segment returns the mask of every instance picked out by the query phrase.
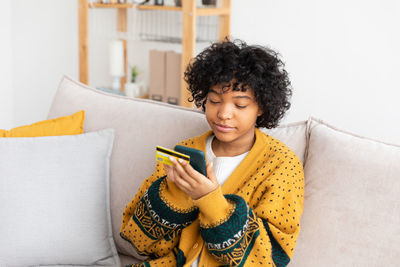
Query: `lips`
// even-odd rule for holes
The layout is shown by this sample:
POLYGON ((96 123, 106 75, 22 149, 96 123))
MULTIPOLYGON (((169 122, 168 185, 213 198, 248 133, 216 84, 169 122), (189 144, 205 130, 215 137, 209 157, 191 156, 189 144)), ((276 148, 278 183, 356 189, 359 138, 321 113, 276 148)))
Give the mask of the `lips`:
POLYGON ((231 127, 226 125, 218 124, 214 123, 214 126, 215 124, 217 130, 221 132, 229 132, 233 130, 234 128, 235 127, 231 127))
POLYGON ((215 124, 218 126, 226 128, 234 128, 227 125, 219 124, 215 124))

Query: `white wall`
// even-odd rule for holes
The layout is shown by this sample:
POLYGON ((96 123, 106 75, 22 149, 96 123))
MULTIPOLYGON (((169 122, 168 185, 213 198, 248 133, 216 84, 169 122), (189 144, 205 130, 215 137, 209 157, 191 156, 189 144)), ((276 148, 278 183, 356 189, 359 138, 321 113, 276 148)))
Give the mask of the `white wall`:
POLYGON ((12 0, 12 33, 13 57, 13 79, 14 101, 14 125, 18 126, 46 119, 49 108, 59 82, 64 73, 78 79, 78 65, 77 0, 41 0, 37 1, 25 0, 12 0))
MULTIPOLYGON (((322 1, 312 0, 296 1, 282 0, 278 1, 266 0, 232 0, 232 35, 253 44, 268 45, 281 53, 291 78, 294 90, 292 106, 284 122, 303 120, 311 115, 325 120, 339 127, 366 136, 400 144, 400 129, 399 122, 400 107, 397 103, 400 97, 398 81, 400 66, 400 36, 398 26, 400 22, 400 3, 396 0, 352 0, 322 1)), ((78 79, 78 45, 77 0, 9 0, 4 3, 0 12, 1 24, 1 52, 0 75, 2 86, 0 90, 0 128, 7 128, 11 123, 15 126, 45 119, 59 81, 64 73, 78 79), (7 86, 13 89, 14 97, 10 96, 10 90, 3 90, 7 86), (12 80, 2 73, 9 73, 11 68, 12 80), (8 31, 12 32, 11 42, 8 37, 8 31)), ((108 69, 107 37, 97 41, 91 32, 90 81, 91 85, 105 85, 109 84, 108 69)), ((137 64, 145 71, 147 64, 147 49, 154 48, 167 49, 165 45, 158 43, 134 43, 130 44, 129 58, 130 64, 137 64)), ((95 10, 104 14, 97 22, 115 18, 115 11, 95 10)), ((179 46, 169 45, 168 49, 179 50, 179 46)))
POLYGON ((400 5, 398 0, 358 0, 348 1, 344 0, 328 1, 309 0, 297 1, 279 0, 281 1, 261 0, 244 1, 232 0, 232 35, 243 39, 250 43, 265 44, 279 51, 282 55, 291 78, 294 90, 292 105, 285 122, 305 119, 310 115, 318 117, 339 127, 363 135, 400 144, 400 104, 400 86, 398 80, 400 76, 400 36, 399 32, 400 18, 400 5))
POLYGON ((0 128, 8 128, 12 127, 13 123, 13 107, 14 103, 13 92, 12 69, 12 63, 13 65, 12 56, 13 52, 11 38, 11 0, 5 0, 1 2, 0 15, 0 59, 1 57, 0 64, 0 128))

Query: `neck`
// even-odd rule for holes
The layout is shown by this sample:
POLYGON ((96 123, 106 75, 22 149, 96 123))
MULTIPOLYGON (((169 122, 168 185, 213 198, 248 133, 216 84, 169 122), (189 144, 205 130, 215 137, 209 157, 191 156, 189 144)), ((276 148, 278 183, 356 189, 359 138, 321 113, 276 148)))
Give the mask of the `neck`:
POLYGON ((239 155, 244 153, 250 151, 253 146, 255 142, 256 137, 255 136, 255 131, 253 131, 253 132, 239 140, 235 140, 230 142, 223 142, 217 139, 216 137, 213 139, 212 146, 213 151, 216 157, 231 157, 239 155))

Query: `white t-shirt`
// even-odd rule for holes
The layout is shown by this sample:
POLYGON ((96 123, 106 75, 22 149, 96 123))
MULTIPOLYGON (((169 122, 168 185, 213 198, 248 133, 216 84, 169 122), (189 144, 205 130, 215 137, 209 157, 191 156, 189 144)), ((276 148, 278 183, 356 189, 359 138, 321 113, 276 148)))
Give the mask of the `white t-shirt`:
MULTIPOLYGON (((217 178, 219 184, 222 186, 228 178, 246 156, 250 152, 246 152, 237 156, 231 157, 216 157, 212 149, 212 142, 216 135, 212 135, 207 138, 206 145, 207 162, 213 162, 214 172, 217 178)), ((198 267, 199 260, 201 252, 198 258, 193 262, 192 267, 198 267)))

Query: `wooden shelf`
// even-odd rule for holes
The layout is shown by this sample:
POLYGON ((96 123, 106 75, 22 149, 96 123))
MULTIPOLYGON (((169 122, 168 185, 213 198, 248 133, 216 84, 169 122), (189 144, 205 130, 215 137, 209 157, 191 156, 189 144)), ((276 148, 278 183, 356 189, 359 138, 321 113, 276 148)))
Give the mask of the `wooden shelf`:
POLYGON ((197 8, 196 11, 196 15, 199 16, 212 16, 216 15, 217 16, 224 15, 228 15, 230 14, 230 10, 227 8, 197 8))
MULTIPOLYGON (((224 15, 228 15, 231 11, 227 8, 214 8, 204 7, 206 8, 200 7, 202 8, 196 8, 195 11, 197 16, 210 16, 217 15, 215 16, 224 15)), ((175 11, 183 11, 182 7, 172 6, 166 6, 146 5, 137 5, 136 8, 140 10, 154 10, 175 11)))
MULTIPOLYGON (((153 10, 174 11, 182 11, 182 7, 176 6, 166 6, 148 5, 144 5, 122 4, 110 4, 92 3, 94 4, 89 4, 89 8, 135 8, 139 10, 153 10)), ((201 16, 211 16, 228 15, 230 11, 226 8, 214 8, 202 7, 200 8, 196 8, 196 15, 201 16)))
POLYGON ((142 95, 137 97, 137 98, 148 99, 149 99, 149 94, 146 94, 142 95))
MULTIPOLYGON (((146 10, 178 11, 182 12, 182 39, 182 50, 181 69, 182 69, 180 105, 194 108, 194 104, 186 100, 191 96, 183 77, 183 72, 194 55, 196 35, 196 16, 219 16, 219 34, 218 39, 223 40, 230 35, 230 18, 231 0, 220 0, 220 7, 196 7, 196 0, 182 0, 183 7, 171 6, 144 5, 128 4, 105 4, 97 3, 89 4, 89 0, 78 0, 79 40, 79 76, 82 83, 88 84, 89 80, 89 37, 89 25, 88 16, 90 8, 114 8, 118 9, 117 24, 117 32, 127 32, 127 11, 130 7, 145 11, 146 10)), ((126 74, 127 68, 127 40, 123 40, 124 44, 124 68, 126 74)), ((121 79, 122 91, 126 80, 126 75, 121 79)), ((143 98, 149 97, 148 95, 143 98)))
POLYGON ((94 4, 89 4, 89 8, 131 8, 135 5, 131 4, 106 4, 96 3, 92 3, 94 4))
POLYGON ((135 5, 136 9, 141 10, 155 10, 172 11, 182 11, 182 7, 174 6, 167 6, 149 5, 135 5))

